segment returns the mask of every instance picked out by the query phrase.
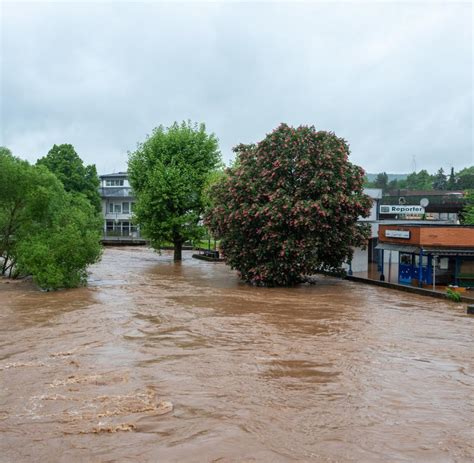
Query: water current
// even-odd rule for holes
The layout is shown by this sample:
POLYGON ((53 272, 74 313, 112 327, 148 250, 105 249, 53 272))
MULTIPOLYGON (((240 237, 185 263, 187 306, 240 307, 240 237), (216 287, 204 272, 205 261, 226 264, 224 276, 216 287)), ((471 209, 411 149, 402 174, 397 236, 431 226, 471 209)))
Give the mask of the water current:
POLYGON ((89 287, 48 293, 37 291, 30 282, 0 283, 0 462, 262 462, 314 461, 319 462, 466 462, 474 460, 474 414, 473 317, 465 315, 465 305, 320 276, 316 285, 293 288, 257 288, 240 283, 236 274, 223 264, 202 262, 185 253, 182 264, 174 264, 170 252, 159 255, 145 248, 107 248, 101 262, 90 268, 89 287))

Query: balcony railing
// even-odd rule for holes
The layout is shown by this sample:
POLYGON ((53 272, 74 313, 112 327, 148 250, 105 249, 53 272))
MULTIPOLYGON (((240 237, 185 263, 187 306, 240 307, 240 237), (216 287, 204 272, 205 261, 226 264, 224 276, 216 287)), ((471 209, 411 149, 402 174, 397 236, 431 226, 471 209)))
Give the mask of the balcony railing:
POLYGON ((134 231, 120 230, 105 230, 107 231, 103 231, 103 237, 106 238, 113 238, 120 239, 118 238, 135 239, 141 239, 140 233, 138 230, 134 231))

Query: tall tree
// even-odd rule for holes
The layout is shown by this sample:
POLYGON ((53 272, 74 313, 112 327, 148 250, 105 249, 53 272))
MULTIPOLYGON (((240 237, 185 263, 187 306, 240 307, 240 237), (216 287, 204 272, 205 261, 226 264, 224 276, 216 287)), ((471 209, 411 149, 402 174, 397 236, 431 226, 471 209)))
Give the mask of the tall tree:
POLYGON ((425 170, 420 170, 418 173, 414 172, 407 177, 406 184, 407 189, 412 190, 431 190, 433 181, 432 176, 425 170))
POLYGON ((474 225, 474 189, 470 190, 468 190, 466 197, 466 203, 461 215, 462 223, 466 225, 474 225))
POLYGON ((388 191, 393 191, 406 188, 406 180, 404 179, 394 179, 390 181, 387 188, 388 191))
POLYGON ((0 274, 9 276, 32 275, 34 281, 42 288, 53 289, 64 287, 73 287, 85 283, 87 265, 96 261, 101 255, 100 236, 101 221, 92 206, 83 195, 66 192, 63 186, 56 176, 43 166, 32 166, 26 162, 14 157, 7 150, 0 150, 0 274))
POLYGON ((206 200, 205 188, 209 181, 209 177, 220 165, 221 160, 217 139, 214 134, 207 134, 204 124, 193 124, 189 122, 176 123, 167 128, 160 125, 133 153, 129 153, 128 171, 131 184, 137 199, 134 212, 135 219, 140 225, 143 235, 150 239, 152 246, 157 249, 166 241, 174 243, 174 261, 182 260, 182 244, 188 240, 199 238, 203 230, 199 226, 206 200))
POLYGON ((388 186, 388 176, 386 172, 383 172, 378 174, 376 178, 374 183, 374 187, 377 188, 381 189, 385 192, 387 190, 388 186))
POLYGON ((100 184, 95 165, 85 165, 76 152, 73 146, 69 144, 62 144, 53 146, 46 156, 37 161, 37 165, 43 165, 56 175, 63 184, 66 191, 84 194, 99 213, 101 209, 101 202, 98 190, 100 184))
POLYGON ((457 173, 457 188, 464 190, 468 190, 473 189, 474 191, 474 166, 470 166, 463 169, 457 173))
POLYGON ((456 183, 457 183, 455 174, 454 169, 452 166, 451 169, 447 184, 447 189, 450 190, 455 190, 457 187, 456 183))
POLYGON ((214 187, 214 206, 207 212, 205 221, 214 236, 221 239, 221 247, 228 264, 239 272, 243 280, 251 283, 272 286, 292 285, 302 281, 305 275, 313 274, 317 270, 338 270, 343 262, 351 259, 353 246, 366 245, 369 229, 357 223, 358 217, 367 215, 372 201, 363 192, 364 171, 348 161, 349 149, 345 141, 331 133, 304 126, 295 129, 283 123, 257 145, 240 145, 234 148, 239 160, 237 168, 227 170, 227 176, 214 187))
POLYGON ((433 179, 432 187, 436 190, 446 190, 448 181, 447 182, 447 177, 444 172, 443 168, 440 168, 436 174, 435 175, 433 179))

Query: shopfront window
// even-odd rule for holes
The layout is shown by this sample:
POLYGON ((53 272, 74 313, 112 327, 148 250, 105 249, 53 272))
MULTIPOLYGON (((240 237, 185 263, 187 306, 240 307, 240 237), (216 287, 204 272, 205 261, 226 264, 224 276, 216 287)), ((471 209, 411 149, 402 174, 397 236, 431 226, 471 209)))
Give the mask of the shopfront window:
MULTIPOLYGON (((422 257, 421 264, 422 267, 426 267, 428 264, 428 257, 427 255, 423 255, 422 257)), ((417 255, 415 255, 415 265, 418 267, 420 264, 420 257, 417 253, 417 255)))

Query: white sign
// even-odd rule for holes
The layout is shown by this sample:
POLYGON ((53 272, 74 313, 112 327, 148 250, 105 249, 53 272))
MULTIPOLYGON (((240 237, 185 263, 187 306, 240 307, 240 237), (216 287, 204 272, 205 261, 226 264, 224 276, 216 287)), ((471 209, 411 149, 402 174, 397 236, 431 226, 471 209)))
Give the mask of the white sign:
POLYGON ((380 205, 380 214, 424 214, 425 210, 424 207, 416 205, 380 205))
POLYGON ((410 231, 396 230, 385 230, 385 237, 394 238, 398 238, 409 239, 410 237, 410 231))

